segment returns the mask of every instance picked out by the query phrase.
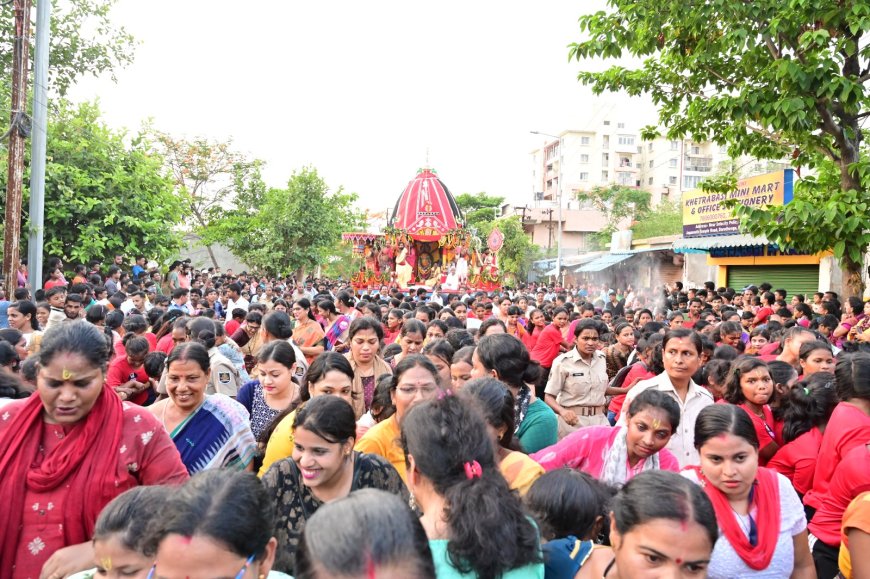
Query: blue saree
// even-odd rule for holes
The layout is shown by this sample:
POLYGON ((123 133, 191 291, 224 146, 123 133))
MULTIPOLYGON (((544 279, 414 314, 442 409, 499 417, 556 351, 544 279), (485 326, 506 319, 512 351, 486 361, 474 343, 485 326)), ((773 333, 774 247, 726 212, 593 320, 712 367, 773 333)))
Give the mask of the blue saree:
POLYGON ((246 409, 242 405, 226 395, 216 394, 207 397, 202 405, 189 416, 170 434, 190 475, 213 468, 228 468, 243 470, 253 459, 257 446, 250 427, 249 416, 246 409))

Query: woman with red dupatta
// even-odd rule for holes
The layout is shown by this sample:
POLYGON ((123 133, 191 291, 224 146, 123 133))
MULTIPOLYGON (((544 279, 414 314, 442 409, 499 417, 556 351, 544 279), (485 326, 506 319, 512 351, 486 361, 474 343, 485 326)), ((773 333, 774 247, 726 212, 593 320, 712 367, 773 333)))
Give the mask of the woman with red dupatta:
POLYGON ((45 336, 38 358, 37 393, 28 399, 13 402, 0 408, 0 545, 0 576, 21 579, 58 579, 93 567, 94 554, 91 541, 97 516, 105 505, 122 492, 137 485, 173 484, 185 482, 188 475, 175 446, 159 422, 145 409, 122 402, 113 390, 104 386, 106 368, 110 351, 104 335, 94 326, 83 320, 61 325, 45 336))
POLYGON ((786 477, 772 470, 758 466, 758 438, 751 419, 742 408, 730 404, 715 404, 702 409, 696 421, 694 443, 700 454, 700 466, 687 467, 682 474, 701 485, 711 500, 721 533, 707 571, 710 578, 761 577, 803 579, 816 578, 815 566, 808 546, 807 523, 801 501, 786 477))

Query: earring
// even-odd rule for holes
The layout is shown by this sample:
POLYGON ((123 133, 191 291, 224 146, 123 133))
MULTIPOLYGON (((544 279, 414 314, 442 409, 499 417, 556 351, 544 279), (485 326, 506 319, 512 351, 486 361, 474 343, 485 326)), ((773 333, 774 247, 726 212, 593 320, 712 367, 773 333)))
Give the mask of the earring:
POLYGON ((411 510, 417 510, 417 505, 415 497, 413 493, 410 493, 409 499, 408 503, 411 510))

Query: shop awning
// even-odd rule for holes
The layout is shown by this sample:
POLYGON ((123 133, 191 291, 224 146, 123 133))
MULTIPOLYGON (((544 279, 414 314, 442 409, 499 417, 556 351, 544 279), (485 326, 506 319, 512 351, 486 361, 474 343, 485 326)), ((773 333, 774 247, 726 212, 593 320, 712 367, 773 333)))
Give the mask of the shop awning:
MULTIPOLYGON (((601 252, 590 252, 585 254, 570 256, 562 259, 562 267, 572 272, 578 272, 582 266, 594 260, 603 254, 601 252)), ((545 274, 552 276, 557 275, 557 269, 555 266, 555 260, 551 260, 552 269, 545 274)))
POLYGON ((746 234, 716 236, 692 238, 684 238, 674 241, 673 246, 673 250, 678 253, 683 253, 706 252, 711 249, 733 247, 744 247, 768 245, 770 242, 766 237, 760 236, 754 236, 746 234))
POLYGON ((598 272, 613 266, 631 257, 637 253, 633 253, 620 253, 606 254, 580 267, 577 271, 580 272, 598 272))

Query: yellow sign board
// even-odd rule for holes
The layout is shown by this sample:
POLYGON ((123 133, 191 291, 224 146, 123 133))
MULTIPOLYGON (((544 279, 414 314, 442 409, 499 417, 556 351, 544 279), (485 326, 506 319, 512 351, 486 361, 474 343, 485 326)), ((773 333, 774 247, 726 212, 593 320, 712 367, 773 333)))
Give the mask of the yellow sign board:
POLYGON ((683 193, 682 200, 683 224, 683 238, 736 234, 739 233, 739 224, 730 211, 720 203, 726 199, 738 199, 742 205, 760 207, 781 206, 791 201, 793 197, 794 172, 792 168, 744 179, 738 182, 736 189, 727 193, 710 193, 698 190, 683 193))

